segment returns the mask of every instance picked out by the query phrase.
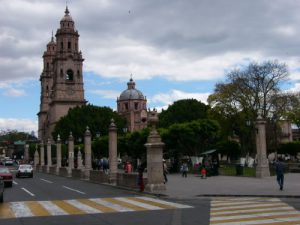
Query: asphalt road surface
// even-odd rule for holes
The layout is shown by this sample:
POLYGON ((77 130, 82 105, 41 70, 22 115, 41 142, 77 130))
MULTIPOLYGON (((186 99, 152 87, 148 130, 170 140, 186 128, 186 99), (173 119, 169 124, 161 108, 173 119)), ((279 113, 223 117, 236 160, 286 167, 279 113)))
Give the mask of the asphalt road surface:
POLYGON ((286 199, 254 197, 221 197, 203 198, 199 197, 184 199, 173 199, 165 197, 158 198, 154 196, 134 192, 105 185, 101 185, 88 182, 44 174, 36 173, 33 178, 24 178, 14 179, 13 188, 5 188, 4 203, 0 205, 0 225, 97 225, 124 225, 128 224, 149 225, 225 225, 273 224, 281 225, 294 224, 300 224, 300 204, 299 199, 295 198, 286 199))
POLYGON ((14 178, 14 183, 12 188, 6 188, 4 195, 4 203, 0 205, 0 225, 57 225, 67 224, 78 225, 86 224, 87 225, 106 225, 110 224, 119 225, 133 224, 154 225, 162 225, 209 224, 209 199, 178 200, 163 198, 159 198, 149 195, 145 195, 105 185, 101 185, 83 181, 66 178, 45 174, 36 173, 33 178, 14 178))

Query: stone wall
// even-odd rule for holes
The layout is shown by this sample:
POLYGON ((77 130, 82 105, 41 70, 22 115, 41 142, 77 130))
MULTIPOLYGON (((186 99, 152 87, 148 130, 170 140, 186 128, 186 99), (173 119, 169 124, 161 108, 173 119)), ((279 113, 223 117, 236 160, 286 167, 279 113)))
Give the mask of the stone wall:
POLYGON ((62 167, 60 168, 59 169, 59 175, 64 177, 68 177, 68 171, 66 167, 62 167))
POLYGON ((108 174, 105 173, 105 172, 97 170, 91 170, 90 173, 90 181, 97 183, 109 183, 109 178, 108 174))
POLYGON ((72 169, 72 178, 78 179, 82 179, 83 177, 83 175, 82 170, 78 169, 72 169))

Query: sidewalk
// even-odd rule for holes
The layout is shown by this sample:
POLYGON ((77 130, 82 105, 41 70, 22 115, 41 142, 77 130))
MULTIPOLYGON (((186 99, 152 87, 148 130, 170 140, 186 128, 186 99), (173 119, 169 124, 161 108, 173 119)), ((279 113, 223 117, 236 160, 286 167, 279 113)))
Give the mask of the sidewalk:
POLYGON ((209 177, 206 179, 202 179, 198 176, 193 174, 188 174, 188 178, 184 178, 179 174, 169 174, 167 183, 166 184, 166 191, 162 191, 159 193, 172 198, 192 198, 204 196, 254 196, 277 197, 287 197, 300 198, 300 173, 290 173, 285 175, 284 186, 284 190, 280 192, 275 176, 264 178, 243 177, 233 176, 217 176, 209 177))

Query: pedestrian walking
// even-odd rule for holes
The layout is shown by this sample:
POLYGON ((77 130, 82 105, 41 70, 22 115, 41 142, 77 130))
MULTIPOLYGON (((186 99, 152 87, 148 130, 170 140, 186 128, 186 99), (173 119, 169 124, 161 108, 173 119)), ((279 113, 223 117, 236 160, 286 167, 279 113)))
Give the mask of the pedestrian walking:
POLYGON ((202 179, 206 179, 206 176, 207 172, 204 166, 203 166, 201 170, 201 177, 202 179))
POLYGON ((168 172, 168 170, 167 165, 165 160, 163 160, 163 169, 164 183, 168 182, 167 176, 168 172))
POLYGON ((283 190, 284 180, 284 173, 285 167, 282 161, 282 158, 279 158, 275 165, 276 165, 276 169, 277 181, 279 185, 281 191, 283 190))
POLYGON ((184 177, 186 178, 187 177, 188 167, 187 163, 182 163, 181 167, 180 171, 181 169, 182 177, 184 177))

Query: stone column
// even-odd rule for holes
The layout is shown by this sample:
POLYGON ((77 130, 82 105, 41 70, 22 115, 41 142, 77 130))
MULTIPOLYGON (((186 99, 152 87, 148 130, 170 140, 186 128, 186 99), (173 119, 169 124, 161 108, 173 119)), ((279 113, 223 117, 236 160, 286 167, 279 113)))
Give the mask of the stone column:
POLYGON ((51 151, 51 143, 50 138, 48 138, 47 145, 47 173, 49 173, 50 167, 51 166, 52 166, 51 151))
POLYGON ((258 117, 256 121, 255 128, 256 126, 256 143, 257 157, 256 176, 257 177, 261 178, 270 176, 269 165, 266 152, 266 136, 265 129, 266 121, 263 119, 259 117, 258 117))
POLYGON ((36 167, 39 163, 39 154, 37 149, 36 148, 34 155, 34 163, 35 169, 36 167))
POLYGON ((117 163, 118 165, 117 158, 117 128, 115 124, 113 119, 111 119, 111 123, 109 127, 109 182, 114 185, 118 184, 117 183, 117 163))
POLYGON ((60 136, 59 133, 57 137, 56 148, 56 158, 57 162, 56 167, 56 174, 59 174, 59 169, 61 166, 61 142, 60 136))
POLYGON ((91 155, 91 134, 89 130, 89 127, 86 128, 86 129, 84 141, 85 158, 85 169, 86 169, 90 170, 92 166, 91 167, 92 162, 91 155))
POLYGON ((40 148, 40 165, 43 166, 45 165, 44 156, 44 145, 43 141, 41 141, 40 148))
POLYGON ((82 153, 81 155, 80 146, 78 151, 77 158, 77 169, 80 170, 81 170, 83 166, 82 163, 82 153))
POLYGON ((92 161, 91 157, 92 153, 91 146, 91 133, 89 129, 89 127, 86 127, 85 135, 84 139, 84 143, 85 161, 84 178, 88 180, 90 177, 90 171, 92 168, 92 161))
POLYGON ((156 127, 155 127, 158 122, 158 116, 156 110, 149 112, 148 121, 152 126, 152 129, 145 145, 147 149, 147 176, 148 182, 147 180, 146 190, 150 192, 154 192, 164 190, 166 189, 164 182, 163 171, 163 148, 165 144, 161 141, 161 137, 160 136, 156 130, 156 127))
POLYGON ((24 155, 24 160, 25 162, 29 162, 29 145, 27 144, 25 144, 24 155))
POLYGON ((72 133, 71 131, 69 136, 68 143, 68 174, 70 177, 72 173, 72 169, 74 168, 74 139, 72 135, 72 133))

